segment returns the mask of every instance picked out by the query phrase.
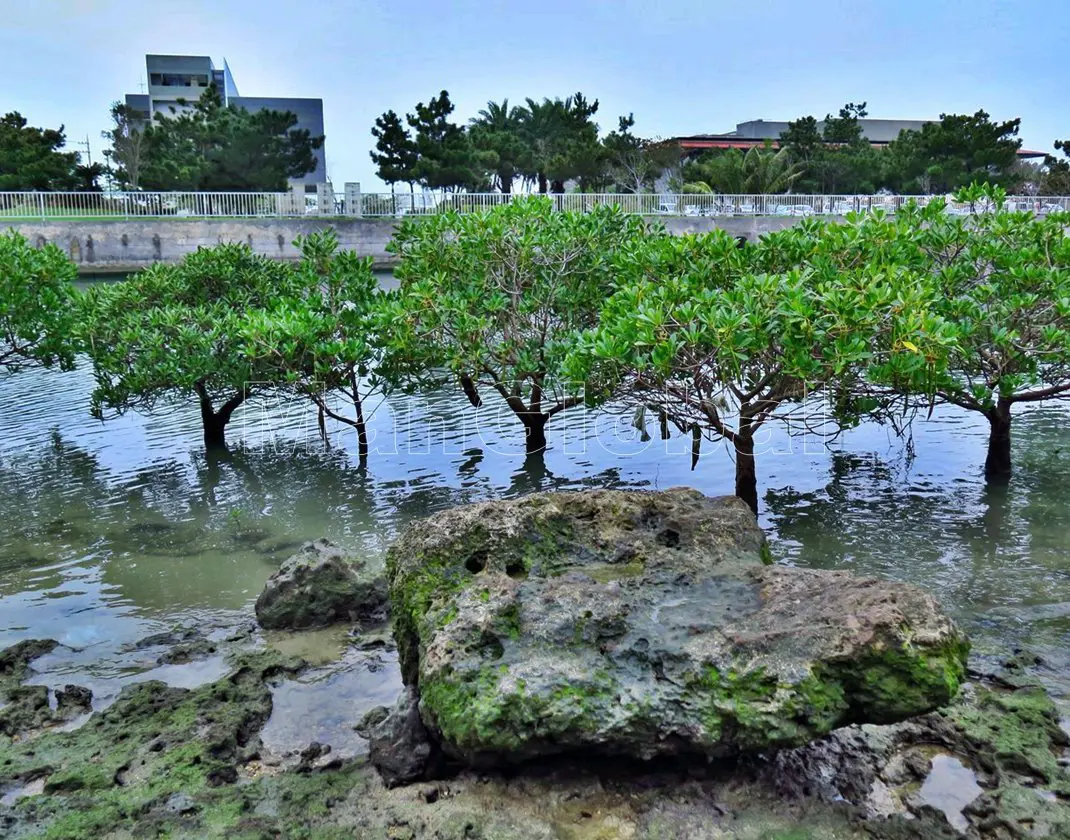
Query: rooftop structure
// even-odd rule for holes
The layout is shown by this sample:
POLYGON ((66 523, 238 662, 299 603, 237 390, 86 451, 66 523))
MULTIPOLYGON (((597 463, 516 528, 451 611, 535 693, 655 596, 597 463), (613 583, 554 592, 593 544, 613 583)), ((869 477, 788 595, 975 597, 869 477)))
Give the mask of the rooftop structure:
MULTIPOLYGON (((787 121, 757 119, 738 123, 734 131, 721 134, 702 134, 672 138, 684 151, 697 153, 705 150, 737 148, 744 150, 769 142, 778 147, 780 135, 790 127, 787 121)), ((900 120, 863 118, 858 121, 864 137, 875 147, 884 147, 897 138, 902 130, 920 130, 923 126, 937 120, 900 120)), ((1044 152, 1020 149, 1017 155, 1021 158, 1044 157, 1044 152)), ((824 120, 817 122, 818 132, 824 131, 824 120)))

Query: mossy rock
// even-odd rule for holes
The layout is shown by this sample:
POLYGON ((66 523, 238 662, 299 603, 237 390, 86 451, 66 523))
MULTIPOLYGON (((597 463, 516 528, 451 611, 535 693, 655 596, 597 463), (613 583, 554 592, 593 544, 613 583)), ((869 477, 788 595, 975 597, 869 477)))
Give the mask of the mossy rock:
POLYGON ((271 629, 306 629, 340 623, 381 623, 386 619, 387 596, 386 580, 381 570, 349 556, 328 540, 316 540, 303 546, 301 550, 285 561, 278 571, 269 579, 255 604, 257 619, 261 626, 271 629))
POLYGON ((968 683, 952 702, 938 711, 892 725, 847 727, 805 747, 780 752, 763 766, 759 776, 774 784, 787 801, 803 798, 853 806, 867 821, 867 833, 880 840, 934 840, 938 838, 962 838, 966 840, 1016 840, 1035 837, 1070 837, 1070 736, 1061 728, 1056 704, 1039 683, 1019 667, 987 673, 978 682, 968 683), (941 801, 928 802, 922 792, 940 757, 953 760, 960 773, 954 783, 945 775, 941 801), (953 807, 957 826, 952 827, 947 814, 932 806, 953 807), (946 796, 957 791, 958 798, 946 796))
POLYGON ((614 491, 539 494, 516 500, 467 506, 440 513, 411 527, 390 549, 388 558, 394 630, 406 683, 419 691, 422 721, 449 755, 477 765, 515 762, 563 752, 593 752, 641 757, 695 753, 711 757, 804 744, 850 721, 890 722, 929 711, 953 698, 963 677, 968 642, 930 596, 913 587, 832 572, 809 571, 765 565, 765 539, 749 509, 735 497, 709 498, 691 489, 657 493, 614 491))
POLYGON ((190 829, 188 836, 206 836, 195 829, 220 800, 232 798, 223 792, 237 780, 239 768, 259 751, 259 730, 271 712, 271 692, 264 680, 276 673, 292 672, 300 663, 285 661, 272 653, 255 653, 242 659, 228 678, 192 691, 152 681, 126 686, 115 703, 74 731, 46 731, 34 737, 16 740, 0 738, 0 792, 7 792, 37 781, 42 794, 17 800, 9 809, 0 808, 0 835, 6 819, 12 836, 89 839, 110 836, 110 832, 136 829, 147 836, 156 836, 148 827, 155 821, 190 829))

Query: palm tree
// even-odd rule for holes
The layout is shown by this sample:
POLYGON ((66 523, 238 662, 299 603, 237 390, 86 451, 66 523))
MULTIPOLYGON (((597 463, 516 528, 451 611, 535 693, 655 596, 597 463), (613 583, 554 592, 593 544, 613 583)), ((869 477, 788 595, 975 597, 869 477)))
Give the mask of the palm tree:
POLYGON ((763 147, 754 146, 744 154, 734 148, 696 164, 691 176, 698 174, 698 178, 692 177, 687 185, 687 192, 701 191, 704 185, 712 191, 729 194, 771 194, 788 192, 793 184, 804 174, 803 164, 793 162, 787 148, 776 150, 767 142, 763 147))
POLYGON ((771 194, 788 192, 793 184, 803 175, 803 164, 793 162, 786 147, 775 152, 768 143, 764 148, 753 147, 744 155, 743 165, 745 193, 771 194))
POLYGON ((507 99, 503 99, 501 104, 489 100, 486 108, 479 111, 478 115, 470 121, 470 132, 474 143, 481 151, 493 153, 487 167, 493 171, 495 186, 504 194, 510 193, 513 180, 524 171, 529 156, 527 146, 522 135, 523 109, 515 106, 510 107, 507 99))
POLYGON ((519 125, 521 117, 521 109, 515 106, 510 108, 507 97, 500 104, 489 100, 486 108, 479 111, 477 117, 470 121, 472 125, 478 125, 496 131, 512 131, 519 125))
POLYGON ((539 192, 563 192, 565 182, 572 178, 587 179, 600 165, 597 125, 591 119, 598 109, 598 101, 589 101, 580 91, 563 100, 545 98, 541 103, 527 97, 526 107, 521 109, 521 130, 531 156, 526 176, 539 184, 539 192))
POLYGON ((531 154, 529 166, 526 176, 530 179, 538 182, 538 190, 540 194, 546 194, 548 186, 547 169, 564 131, 564 110, 562 101, 546 98, 540 103, 529 97, 520 115, 522 134, 531 154))

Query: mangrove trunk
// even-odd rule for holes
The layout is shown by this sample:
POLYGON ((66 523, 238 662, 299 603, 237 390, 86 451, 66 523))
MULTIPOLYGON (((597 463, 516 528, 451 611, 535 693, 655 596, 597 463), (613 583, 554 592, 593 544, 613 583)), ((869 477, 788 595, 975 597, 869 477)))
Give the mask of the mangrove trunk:
POLYGON ((736 454, 735 495, 742 499, 757 516, 758 510, 758 497, 754 450, 754 441, 752 435, 738 435, 734 443, 736 454))
POLYGON ((1011 402, 1001 398, 994 407, 985 413, 990 425, 990 431, 987 455, 985 465, 985 476, 988 481, 997 481, 1006 480, 1012 472, 1011 449, 1011 402))
POLYGON ((218 411, 214 410, 213 402, 205 387, 202 383, 196 383, 194 387, 199 399, 203 431, 203 436, 206 449, 226 449, 225 430, 234 412, 245 400, 245 395, 239 394, 227 400, 218 411))

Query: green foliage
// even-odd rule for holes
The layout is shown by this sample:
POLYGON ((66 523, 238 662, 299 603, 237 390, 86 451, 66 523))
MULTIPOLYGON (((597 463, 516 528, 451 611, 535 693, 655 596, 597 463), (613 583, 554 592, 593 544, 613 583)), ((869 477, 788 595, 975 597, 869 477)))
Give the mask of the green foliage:
POLYGON ((710 192, 733 194, 770 194, 787 192, 803 174, 802 164, 793 161, 787 149, 774 150, 768 141, 763 147, 753 147, 744 153, 737 149, 711 153, 684 167, 684 178, 691 186, 691 191, 702 190, 700 185, 705 184, 710 192))
POLYGON ((77 277, 77 268, 56 245, 48 244, 35 249, 18 233, 11 231, 0 235, 0 370, 15 371, 33 366, 73 368, 75 347, 73 343, 75 294, 72 283, 77 277))
POLYGON ((98 165, 81 165, 79 153, 62 151, 66 141, 62 125, 58 130, 30 127, 26 119, 18 112, 11 112, 0 118, 0 191, 97 190, 96 182, 104 169, 98 165))
MULTIPOLYGON (((604 400, 623 391, 695 435, 696 458, 699 434, 727 441, 735 449, 737 494, 757 508, 757 494, 754 473, 754 434, 765 422, 778 418, 806 429, 806 415, 801 406, 814 391, 827 388, 852 397, 835 400, 833 421, 844 427, 857 423, 871 383, 884 377, 883 366, 898 364, 895 345, 914 344, 912 313, 895 307, 904 292, 898 274, 867 265, 849 272, 827 261, 805 261, 802 249, 791 254, 796 265, 767 274, 760 267, 781 258, 787 247, 779 244, 776 259, 764 255, 765 243, 739 250, 729 235, 718 232, 683 243, 643 240, 617 258, 619 287, 602 308, 599 325, 585 334, 568 366, 574 374, 587 373, 589 394, 604 400)), ((803 224, 808 236, 817 234, 817 228, 803 224)))
POLYGON ((201 249, 174 265, 157 264, 120 283, 95 285, 85 294, 81 317, 84 343, 94 365, 96 387, 92 396, 92 413, 99 418, 109 411, 120 413, 130 409, 150 410, 160 402, 195 395, 199 398, 208 443, 222 443, 222 431, 234 410, 259 389, 275 382, 276 368, 247 353, 242 333, 244 318, 296 293, 293 269, 284 263, 255 255, 247 245, 227 244, 201 249), (210 429, 218 432, 218 439, 209 440, 210 429))
POLYGON ((1045 156, 1045 171, 1040 186, 1040 193, 1044 195, 1070 195, 1070 141, 1063 141, 1057 140, 1054 145, 1055 149, 1063 152, 1063 159, 1050 155, 1045 156))
POLYGON ((822 124, 810 115, 789 123, 779 140, 803 172, 795 184, 797 191, 827 194, 872 193, 882 188, 904 193, 947 193, 974 182, 996 183, 1009 187, 1018 186, 1023 173, 1017 166, 1017 151, 1021 144, 1017 137, 1019 119, 995 124, 984 110, 971 115, 941 115, 940 121, 927 124, 919 131, 905 130, 885 149, 875 149, 863 136, 860 120, 867 116, 866 103, 849 103, 839 110, 838 116, 827 115, 822 124))
POLYGON ((478 117, 471 121, 469 131, 476 148, 491 155, 486 158, 488 167, 493 175, 493 187, 504 193, 510 193, 514 181, 531 168, 531 151, 521 134, 523 122, 523 110, 517 107, 510 107, 507 99, 501 103, 487 102, 487 108, 480 111, 478 117))
MULTIPOLYGON (((913 209, 868 230, 876 240, 865 247, 891 254, 914 272, 913 283, 928 289, 930 311, 941 320, 932 330, 936 351, 932 387, 940 398, 969 409, 986 412, 1004 403, 1037 401, 1070 392, 1070 248, 1064 232, 1070 217, 1063 212, 1042 216, 999 209, 969 217, 948 215, 940 202, 913 209)), ((1001 208, 1004 196, 997 187, 975 186, 960 192, 956 198, 977 207, 1001 208)))
POLYGON ((402 182, 412 184, 417 178, 416 165, 418 158, 417 147, 399 117, 393 110, 389 110, 376 119, 372 134, 376 139, 376 151, 370 152, 371 159, 377 166, 377 176, 393 188, 395 183, 402 182))
POLYGON ((778 271, 802 264, 848 277, 862 269, 896 279, 897 299, 883 328, 875 335, 876 347, 886 354, 868 371, 868 380, 924 405, 944 402, 985 414, 994 428, 985 470, 992 476, 1010 471, 1009 431, 1013 404, 1065 397, 1070 393, 1070 251, 1065 234, 1070 214, 1056 213, 1045 216, 1003 209, 1004 192, 989 185, 975 185, 956 194, 958 201, 976 212, 972 215, 951 214, 943 200, 934 200, 924 207, 909 206, 891 218, 878 213, 851 219, 844 226, 810 222, 766 237, 758 254, 763 270, 778 271))
POLYGON ((881 156, 863 136, 860 120, 867 115, 866 104, 847 103, 835 117, 828 113, 821 124, 811 115, 788 123, 788 129, 781 134, 780 141, 793 161, 800 166, 800 176, 793 186, 799 191, 827 194, 873 192, 882 183, 881 156))
POLYGON ((574 335, 594 324, 600 304, 613 287, 612 260, 616 252, 644 235, 643 222, 614 208, 600 207, 589 213, 555 212, 549 199, 530 198, 482 213, 447 212, 420 220, 406 220, 398 228, 390 248, 401 260, 395 272, 401 288, 385 297, 382 329, 387 357, 382 368, 394 384, 405 386, 461 379, 471 400, 478 403, 477 386, 493 387, 527 426, 537 425, 539 432, 549 417, 580 401, 561 381, 561 367, 574 335))
POLYGON ((562 100, 545 98, 541 103, 529 97, 521 114, 521 134, 530 149, 530 163, 525 175, 538 185, 539 192, 563 193, 565 182, 572 179, 580 180, 582 187, 590 187, 602 179, 605 167, 604 151, 598 141, 598 125, 591 120, 600 105, 597 100, 590 102, 580 91, 562 100))
POLYGON ((110 143, 110 148, 104 151, 104 155, 110 162, 108 173, 115 184, 124 189, 137 190, 140 182, 141 168, 146 148, 145 121, 120 102, 114 102, 110 110, 113 125, 110 129, 102 132, 102 137, 110 143))
MULTIPOLYGON (((253 113, 234 105, 225 106, 215 85, 209 87, 191 109, 166 116, 158 114, 155 122, 144 128, 144 148, 139 170, 139 183, 142 188, 157 190, 223 190, 282 191, 288 188, 288 178, 297 178, 315 170, 317 163, 314 152, 323 145, 323 137, 312 137, 307 130, 296 128, 298 118, 292 113, 265 109, 253 113)), ((123 148, 113 146, 113 156, 123 148)))
POLYGON ((354 251, 339 251, 336 233, 330 230, 314 233, 297 241, 303 255, 287 292, 276 294, 265 307, 248 309, 240 326, 241 352, 258 374, 313 402, 323 414, 357 429, 362 456, 368 454, 363 402, 375 383, 361 385, 369 376, 377 354, 373 338, 374 310, 380 293, 370 258, 360 258, 354 251), (343 414, 331 400, 332 394, 340 394, 353 406, 353 415, 343 414))
POLYGON ((1015 119, 1000 123, 991 121, 988 113, 981 110, 972 115, 942 114, 939 122, 924 125, 920 131, 904 131, 888 147, 889 186, 906 193, 919 189, 927 193, 948 193, 976 182, 986 182, 1011 187, 1010 176, 1022 141, 1017 138, 1020 120, 1015 119))
POLYGON ((867 116, 867 102, 861 104, 847 103, 839 112, 837 118, 827 114, 824 121, 822 132, 822 137, 825 143, 831 144, 850 145, 865 142, 862 129, 859 121, 867 116))
POLYGON ((408 114, 406 118, 415 135, 415 144, 418 156, 413 169, 419 182, 428 188, 437 189, 485 191, 484 177, 485 165, 489 160, 475 148, 463 127, 452 122, 449 117, 455 109, 447 91, 443 90, 426 104, 417 103, 414 114, 408 114))
POLYGON ((679 164, 681 153, 679 147, 674 144, 636 137, 631 131, 634 126, 634 115, 619 118, 618 131, 610 133, 603 140, 614 192, 637 193, 653 190, 655 180, 667 169, 671 169, 679 164))

